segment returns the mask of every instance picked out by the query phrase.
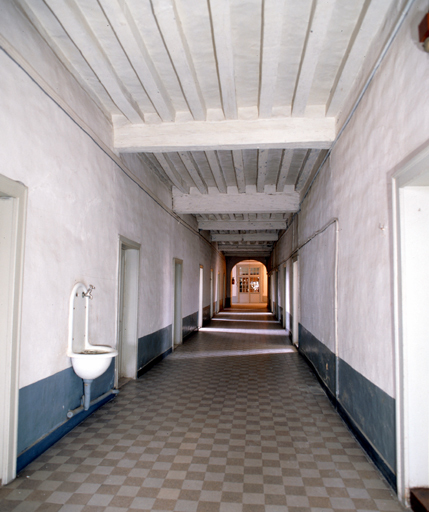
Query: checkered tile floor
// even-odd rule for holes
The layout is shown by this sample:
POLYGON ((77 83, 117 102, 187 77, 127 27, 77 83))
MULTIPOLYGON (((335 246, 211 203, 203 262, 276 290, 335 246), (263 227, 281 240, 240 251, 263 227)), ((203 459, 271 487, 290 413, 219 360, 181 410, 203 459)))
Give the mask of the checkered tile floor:
POLYGON ((290 345, 271 315, 260 310, 236 309, 223 312, 204 330, 193 336, 182 346, 138 380, 127 383, 116 399, 100 409, 25 469, 14 482, 0 489, 0 510, 22 512, 115 512, 140 511, 212 512, 401 511, 401 506, 357 444, 331 406, 306 364, 290 345))

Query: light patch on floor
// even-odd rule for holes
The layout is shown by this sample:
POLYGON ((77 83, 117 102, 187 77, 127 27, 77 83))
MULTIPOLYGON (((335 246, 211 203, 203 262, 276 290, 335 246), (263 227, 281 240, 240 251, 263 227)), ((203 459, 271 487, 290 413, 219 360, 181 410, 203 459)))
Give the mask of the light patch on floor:
POLYGON ((296 353, 297 351, 295 347, 287 347, 285 348, 271 349, 237 350, 215 351, 210 352, 208 351, 201 352, 183 353, 175 353, 171 357, 175 359, 190 359, 194 358, 217 357, 244 356, 254 355, 273 354, 292 353, 296 353))

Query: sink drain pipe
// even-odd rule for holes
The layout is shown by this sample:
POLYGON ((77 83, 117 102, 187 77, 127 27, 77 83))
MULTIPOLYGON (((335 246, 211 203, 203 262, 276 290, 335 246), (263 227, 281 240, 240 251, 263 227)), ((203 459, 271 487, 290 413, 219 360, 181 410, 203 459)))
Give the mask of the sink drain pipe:
POLYGON ((119 392, 119 390, 113 388, 97 398, 91 401, 90 398, 90 390, 91 384, 93 380, 82 379, 84 380, 84 394, 82 397, 81 403, 82 405, 77 408, 73 410, 69 410, 67 413, 67 418, 71 419, 74 416, 82 411, 86 411, 92 406, 103 400, 112 394, 117 395, 119 392))

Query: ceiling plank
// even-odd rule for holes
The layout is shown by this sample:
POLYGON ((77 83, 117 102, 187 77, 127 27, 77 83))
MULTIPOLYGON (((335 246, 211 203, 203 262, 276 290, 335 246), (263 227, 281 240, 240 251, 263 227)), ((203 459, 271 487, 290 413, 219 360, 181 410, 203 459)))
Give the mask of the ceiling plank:
POLYGON ((211 234, 211 240, 214 242, 236 242, 259 241, 278 241, 278 234, 271 232, 258 232, 256 233, 234 234, 224 233, 226 234, 221 234, 215 233, 211 234))
POLYGON ((310 153, 307 158, 301 170, 296 182, 295 187, 296 191, 299 192, 301 191, 308 179, 311 173, 320 154, 320 151, 316 150, 310 150, 310 153))
POLYGON ((272 221, 274 220, 266 221, 256 221, 252 222, 248 221, 215 221, 210 220, 208 221, 198 221, 198 228, 204 230, 223 230, 227 231, 246 230, 244 231, 253 230, 277 230, 286 229, 286 221, 272 221))
POLYGON ((233 49, 231 31, 230 6, 229 0, 210 0, 209 4, 211 15, 211 19, 218 74, 221 92, 222 102, 224 114, 226 119, 237 119, 237 109, 235 83, 234 68, 233 49))
POLYGON ((257 180, 256 184, 257 192, 261 193, 265 192, 264 191, 265 180, 268 172, 268 165, 269 149, 262 149, 258 151, 258 163, 257 180))
POLYGON ((236 194, 205 194, 201 193, 183 194, 173 190, 173 209, 176 213, 187 214, 199 214, 203 213, 226 214, 232 213, 236 214, 243 213, 251 214, 264 213, 294 212, 298 210, 299 206, 299 194, 296 192, 276 193, 270 194, 258 193, 236 194))
POLYGON ((163 121, 172 122, 175 118, 175 112, 169 96, 161 80, 149 55, 140 33, 126 3, 115 0, 99 0, 100 3, 114 31, 126 53, 140 81, 159 116, 163 121))
POLYGON ((329 149, 336 135, 335 118, 290 118, 280 119, 262 119, 246 121, 241 120, 205 122, 167 123, 147 125, 143 124, 120 124, 114 126, 114 145, 117 150, 124 152, 147 152, 214 150, 228 150, 249 149, 257 147, 261 149, 272 148, 308 148, 329 149))
POLYGON ((207 194, 208 190, 207 186, 200 173, 197 165, 191 155, 186 152, 180 152, 179 155, 182 161, 190 175, 196 186, 201 194, 207 194))
POLYGON ((245 171, 243 159, 243 155, 241 150, 233 150, 232 153, 234 167, 237 185, 239 193, 245 193, 245 171))
POLYGON ((185 193, 189 193, 189 188, 185 182, 184 182, 179 174, 174 167, 165 156, 161 153, 155 153, 154 155, 163 170, 173 183, 181 192, 185 193))
POLYGON ((206 151, 205 153, 214 178, 218 189, 222 193, 226 193, 227 189, 225 180, 222 169, 219 162, 217 154, 215 151, 206 151))
POLYGON ((121 115, 121 113, 98 78, 88 64, 79 50, 69 37, 65 37, 64 29, 58 20, 46 4, 37 0, 19 0, 19 4, 24 8, 28 17, 37 30, 59 58, 63 64, 78 82, 108 119, 113 115, 121 115))
POLYGON ((118 108, 131 123, 140 123, 144 120, 144 116, 139 107, 114 70, 105 54, 102 50, 96 37, 89 26, 85 18, 80 10, 66 2, 58 2, 55 0, 46 0, 46 2, 78 49, 107 91, 118 108))
POLYGON ((178 77, 190 110, 195 120, 202 121, 206 119, 206 106, 199 85, 193 62, 180 21, 178 13, 175 4, 172 0, 152 0, 152 4, 154 12, 173 65, 178 77))
POLYGON ((357 77, 373 40, 373 36, 377 33, 381 25, 385 22, 386 16, 391 7, 391 2, 384 0, 373 0, 370 2, 365 2, 363 8, 359 21, 356 25, 334 84, 331 90, 331 94, 328 100, 326 109, 327 115, 337 115, 346 100, 351 88, 357 77))
POLYGON ((278 176, 276 187, 277 192, 283 192, 284 188, 286 184, 287 177, 291 166, 292 160, 294 154, 294 150, 284 150, 278 176))
POLYGON ((259 100, 259 117, 264 118, 270 118, 272 114, 272 110, 277 81, 278 68, 279 64, 281 47, 281 39, 283 24, 285 0, 265 0, 263 3, 263 21, 261 51, 261 74, 259 100))
POLYGON ((295 91, 292 109, 292 115, 299 117, 304 115, 317 66, 319 62, 319 57, 323 47, 323 43, 329 27, 329 23, 335 4, 337 0, 314 0, 313 12, 308 25, 306 40, 304 47, 302 60, 295 91))

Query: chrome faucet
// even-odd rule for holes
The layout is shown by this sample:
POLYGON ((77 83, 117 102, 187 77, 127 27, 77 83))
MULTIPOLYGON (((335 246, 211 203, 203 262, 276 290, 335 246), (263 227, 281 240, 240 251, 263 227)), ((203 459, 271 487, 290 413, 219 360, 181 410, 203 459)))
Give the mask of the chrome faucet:
POLYGON ((89 287, 86 292, 82 292, 82 297, 87 297, 92 300, 93 299, 92 292, 95 288, 94 286, 90 284, 89 287))

